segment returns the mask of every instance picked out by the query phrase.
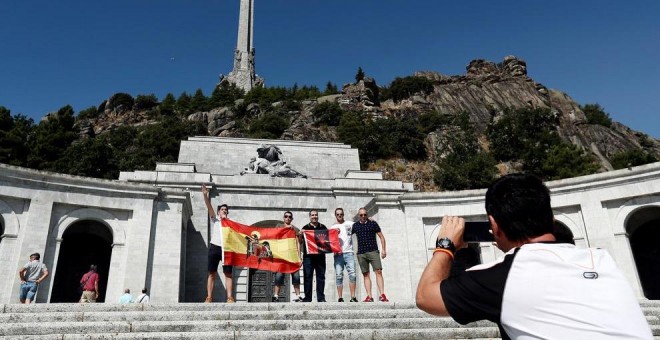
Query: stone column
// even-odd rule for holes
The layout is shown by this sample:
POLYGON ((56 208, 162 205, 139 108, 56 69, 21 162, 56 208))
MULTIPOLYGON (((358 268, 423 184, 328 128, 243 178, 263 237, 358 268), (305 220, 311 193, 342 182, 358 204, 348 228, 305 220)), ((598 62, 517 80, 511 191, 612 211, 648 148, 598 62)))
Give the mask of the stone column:
MULTIPOLYGON (((29 255, 38 251, 42 256, 41 261, 47 263, 47 259, 44 258, 47 240, 50 235, 50 226, 53 204, 52 198, 44 194, 37 194, 30 202, 26 223, 19 234, 17 245, 18 245, 18 259, 10 270, 17 275, 10 275, 10 283, 11 289, 10 298, 10 302, 18 303, 19 289, 19 284, 18 271, 23 265, 29 261, 29 255)), ((49 287, 45 284, 39 287, 35 300, 39 299, 40 295, 48 294, 49 287)), ((48 270, 52 272, 53 268, 48 267, 48 270)))

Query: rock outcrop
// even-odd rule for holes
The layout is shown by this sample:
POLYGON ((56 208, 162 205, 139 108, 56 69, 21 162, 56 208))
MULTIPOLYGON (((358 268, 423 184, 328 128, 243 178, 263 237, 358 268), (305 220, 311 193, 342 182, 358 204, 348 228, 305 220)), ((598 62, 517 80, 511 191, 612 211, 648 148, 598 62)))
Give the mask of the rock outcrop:
MULTIPOLYGON (((642 148, 660 159, 660 142, 641 133, 634 131, 619 123, 613 123, 611 127, 588 124, 586 115, 572 98, 559 90, 548 89, 528 76, 526 61, 513 56, 506 56, 502 62, 496 63, 481 59, 473 60, 467 65, 465 74, 449 76, 430 71, 415 72, 414 76, 427 78, 433 83, 433 90, 426 93, 417 93, 397 102, 390 100, 379 102, 379 88, 373 78, 367 77, 357 82, 343 85, 341 94, 328 96, 296 103, 300 109, 295 111, 286 111, 284 102, 273 103, 268 109, 256 103, 247 103, 242 99, 236 101, 235 105, 189 115, 186 119, 206 124, 209 135, 216 136, 244 137, 250 121, 263 117, 265 113, 273 110, 283 112, 288 124, 280 138, 295 140, 326 141, 337 141, 336 127, 316 126, 312 109, 321 103, 336 102, 343 109, 368 113, 368 117, 397 119, 426 112, 438 112, 449 115, 468 112, 472 123, 480 137, 480 144, 487 149, 487 143, 484 136, 488 124, 507 110, 548 108, 558 116, 560 123, 558 131, 562 138, 591 153, 599 159, 603 170, 608 170, 612 168, 608 160, 616 153, 642 148)), ((136 111, 129 109, 124 95, 118 93, 101 104, 98 117, 87 123, 80 123, 81 134, 89 136, 123 125, 142 125, 153 121, 152 110, 136 111)), ((411 180, 422 190, 435 190, 430 174, 438 154, 437 149, 447 131, 442 129, 429 133, 425 141, 428 152, 426 163, 410 166, 394 161, 381 162, 381 167, 387 178, 411 180), (408 168, 423 169, 423 176, 409 173, 408 168)), ((508 171, 516 165, 502 164, 498 167, 503 171, 508 171)), ((370 168, 379 169, 378 164, 371 164, 370 168)))

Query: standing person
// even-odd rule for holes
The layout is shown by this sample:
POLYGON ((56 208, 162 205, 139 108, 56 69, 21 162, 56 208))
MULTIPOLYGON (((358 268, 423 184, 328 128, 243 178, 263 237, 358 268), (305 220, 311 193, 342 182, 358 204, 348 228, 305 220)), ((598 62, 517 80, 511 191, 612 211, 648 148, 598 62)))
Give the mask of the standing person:
MULTIPOLYGON (((228 218, 228 205, 222 204, 217 208, 217 215, 210 202, 209 191, 203 183, 201 189, 211 222, 210 239, 209 243, 208 260, 207 295, 204 303, 211 303, 213 299, 213 290, 215 283, 218 267, 223 258, 223 248, 222 250, 223 240, 221 221, 217 218, 218 214, 222 218, 228 218)), ((233 266, 227 265, 223 265, 222 267, 225 278, 225 285, 227 298, 226 303, 236 303, 233 294, 233 266)))
POLYGON ((91 264, 88 272, 84 274, 80 280, 80 282, 83 291, 79 303, 95 303, 99 295, 99 276, 97 272, 97 265, 91 264))
POLYGON ((343 272, 345 268, 349 276, 350 302, 357 302, 356 294, 356 280, 355 263, 352 239, 351 234, 352 236, 353 221, 344 221, 344 212, 342 208, 336 208, 335 213, 336 223, 329 229, 338 229, 340 242, 342 249, 342 253, 338 254, 334 254, 334 263, 336 278, 336 285, 339 298, 337 302, 344 302, 343 295, 343 272))
POLYGON ((379 293, 379 301, 384 302, 389 302, 384 292, 384 282, 382 274, 382 266, 381 259, 386 258, 386 242, 379 226, 375 221, 369 219, 365 208, 360 208, 358 214, 359 220, 353 224, 353 234, 357 235, 358 245, 358 250, 357 257, 363 276, 365 288, 367 295, 363 302, 373 302, 372 291, 372 286, 369 266, 370 264, 375 273, 377 285, 379 293), (381 240, 382 252, 379 251, 376 236, 381 240))
POLYGON ((46 265, 41 262, 39 253, 34 253, 30 255, 29 260, 18 272, 21 284, 20 287, 19 299, 22 304, 29 304, 33 301, 38 289, 39 284, 49 275, 46 265))
POLYGON ((150 302, 150 298, 148 294, 146 293, 148 292, 147 288, 143 288, 142 290, 142 294, 141 294, 136 298, 135 303, 137 303, 146 304, 150 302))
MULTIPOLYGON (((316 272, 316 284, 317 302, 326 302, 324 293, 325 283, 326 259, 324 254, 307 254, 306 247, 303 247, 303 262, 304 284, 304 289, 305 297, 302 302, 312 302, 312 289, 314 272, 316 272)), ((318 222, 318 210, 311 210, 309 215, 310 217, 310 223, 301 228, 304 230, 327 230, 326 226, 318 222)))
POLYGON ((455 250, 464 246, 465 219, 454 216, 444 216, 433 255, 420 279, 416 295, 417 307, 431 314, 451 317, 460 324, 486 319, 498 324, 502 338, 549 339, 624 339, 653 339, 652 334, 633 291, 609 254, 603 249, 580 249, 569 243, 557 242, 553 234, 554 220, 548 189, 539 178, 524 174, 511 174, 494 181, 486 192, 485 207, 496 244, 505 253, 504 257, 492 263, 474 266, 458 276, 449 277, 455 250))
MULTIPOLYGON (((283 218, 283 224, 278 225, 278 227, 290 228, 294 230, 297 239, 299 244, 301 243, 301 238, 300 229, 296 227, 292 224, 293 218, 293 214, 289 211, 285 211, 283 218)), ((276 274, 275 272, 273 293, 272 302, 279 302, 279 293, 281 288, 284 284, 284 273, 277 272, 276 274)), ((291 274, 291 278, 294 289, 296 296, 295 302, 302 302, 303 300, 300 293, 300 273, 301 272, 297 271, 291 274)))
POLYGON ((133 302, 133 298, 131 294, 130 293, 130 289, 126 288, 123 295, 120 297, 119 302, 121 304, 128 304, 133 302))

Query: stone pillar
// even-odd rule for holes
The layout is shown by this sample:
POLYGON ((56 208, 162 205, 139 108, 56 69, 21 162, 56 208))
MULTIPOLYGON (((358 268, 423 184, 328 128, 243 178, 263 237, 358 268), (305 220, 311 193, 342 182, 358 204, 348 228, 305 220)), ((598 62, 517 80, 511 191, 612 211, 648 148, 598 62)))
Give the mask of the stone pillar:
POLYGON ((182 239, 181 235, 182 225, 182 209, 181 204, 170 202, 157 202, 156 207, 158 215, 157 221, 154 229, 155 237, 152 237, 153 241, 152 247, 154 248, 152 257, 151 288, 152 303, 175 303, 179 302, 180 278, 181 275, 180 260, 183 255, 182 239))
MULTIPOLYGON (((17 260, 9 270, 15 273, 15 275, 11 275, 9 285, 11 286, 11 290, 9 302, 18 303, 19 289, 19 282, 18 271, 23 265, 29 261, 29 255, 33 253, 38 252, 42 255, 41 260, 43 262, 47 261, 44 257, 47 242, 50 232, 50 226, 53 204, 53 200, 45 195, 37 194, 30 202, 29 210, 27 212, 27 217, 26 222, 19 234, 17 245, 18 245, 18 255, 17 260)), ((39 295, 48 294, 49 287, 46 285, 41 285, 34 300, 39 299, 39 295)), ((48 267, 49 272, 52 272, 53 268, 48 267)))

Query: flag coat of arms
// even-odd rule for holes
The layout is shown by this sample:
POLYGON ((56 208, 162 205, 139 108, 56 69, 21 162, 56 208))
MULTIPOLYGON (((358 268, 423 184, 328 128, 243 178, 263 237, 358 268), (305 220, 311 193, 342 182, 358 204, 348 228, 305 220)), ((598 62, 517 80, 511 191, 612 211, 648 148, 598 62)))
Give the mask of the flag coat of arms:
POLYGON ((339 229, 321 229, 319 230, 302 230, 307 254, 343 253, 339 238, 339 229))
POLYGON ((300 247, 294 230, 290 228, 264 228, 247 226, 228 219, 224 217, 221 221, 223 235, 224 253, 223 265, 229 265, 285 273, 292 273, 298 271, 302 262, 300 255, 300 247))

